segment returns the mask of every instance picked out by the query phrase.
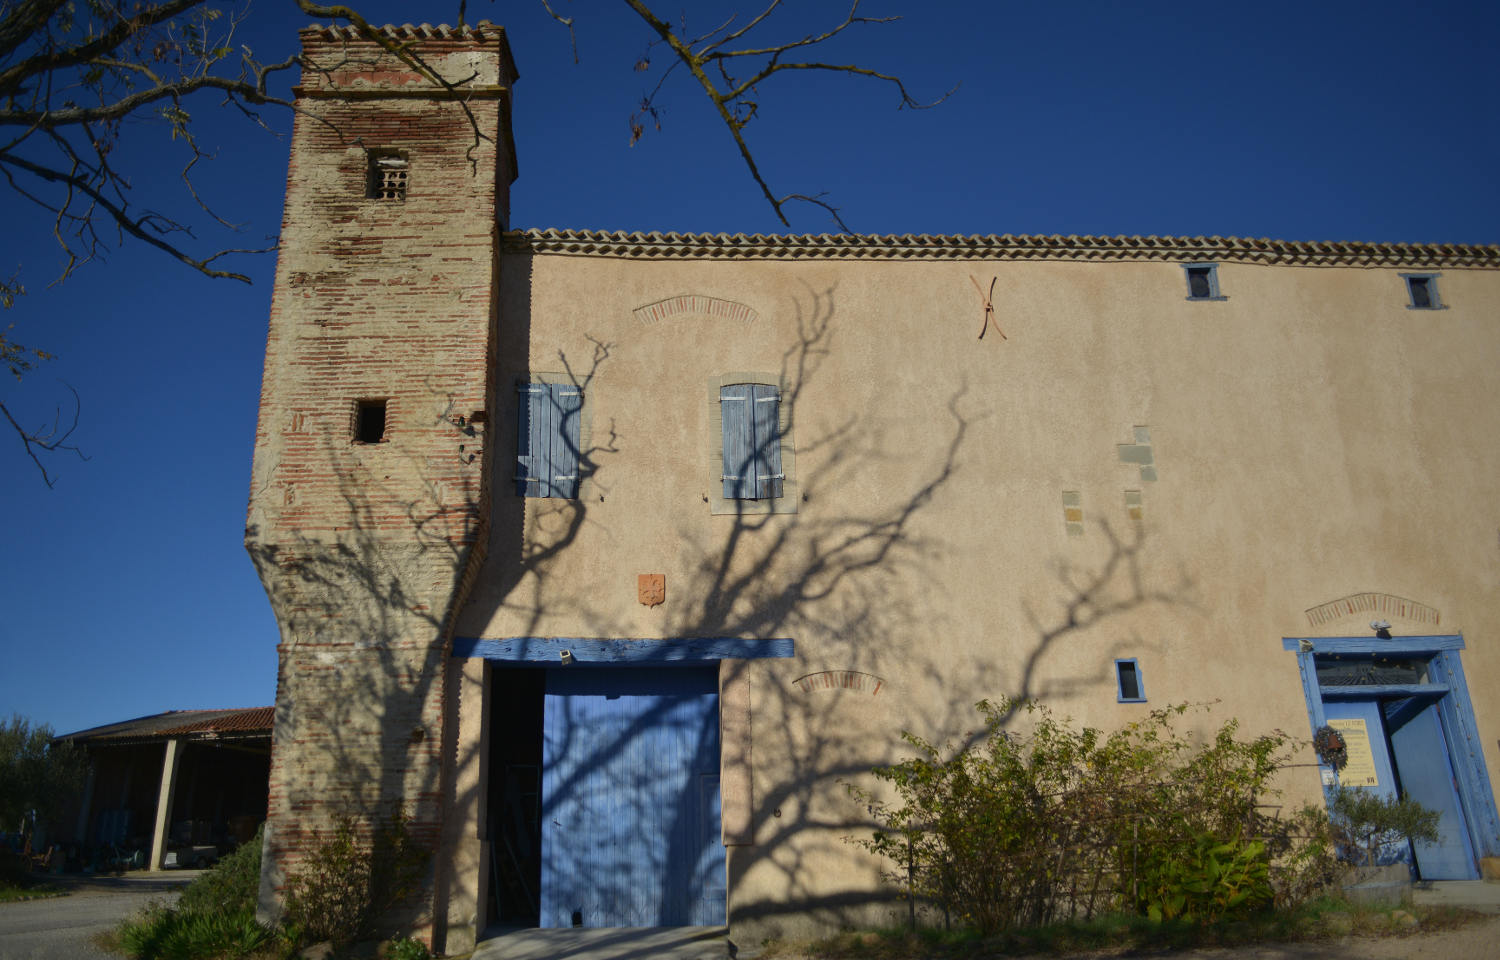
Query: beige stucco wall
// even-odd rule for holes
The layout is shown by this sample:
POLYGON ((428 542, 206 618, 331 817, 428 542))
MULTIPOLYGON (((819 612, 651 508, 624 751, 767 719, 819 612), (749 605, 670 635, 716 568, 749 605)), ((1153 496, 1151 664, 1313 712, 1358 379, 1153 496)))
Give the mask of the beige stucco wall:
MULTIPOLYGON (((797 657, 735 665, 752 688, 754 846, 731 848, 731 916, 765 934, 853 917, 876 884, 877 866, 842 839, 861 815, 839 782, 902 753, 901 730, 949 738, 977 725, 970 705, 980 697, 1031 696, 1087 723, 1116 726, 1165 703, 1216 701, 1204 725, 1237 716, 1248 734, 1279 727, 1305 737, 1307 717, 1294 656, 1281 650, 1283 636, 1370 636, 1368 612, 1312 627, 1305 610, 1354 593, 1376 592, 1414 600, 1438 611, 1439 625, 1394 619, 1396 634, 1459 633, 1488 769, 1500 772, 1500 659, 1488 631, 1499 622, 1495 517, 1500 402, 1493 393, 1500 273, 1442 270, 1443 311, 1410 311, 1400 270, 1219 263, 1221 301, 1187 301, 1182 267, 1173 262, 647 262, 620 258, 517 254, 504 257, 493 453, 497 479, 514 472, 515 380, 533 372, 571 372, 584 387, 592 476, 578 501, 519 499, 498 479, 488 559, 455 632, 473 637, 794 637, 797 657), (800 500, 793 515, 712 516, 718 448, 706 386, 729 371, 781 374, 788 386, 800 500), (1149 703, 1116 703, 1112 659, 1139 657, 1149 703), (793 681, 817 671, 857 671, 880 678, 855 689, 804 689, 793 681), (650 609, 636 599, 637 573, 666 574, 667 603, 650 609), (705 306, 643 320, 637 309, 679 295, 703 296, 705 306), (1158 480, 1120 457, 1145 426, 1158 480), (980 294, 993 276, 998 326, 983 338, 980 294), (1084 534, 1068 534, 1063 491, 1080 493, 1084 534), (1126 491, 1140 491, 1142 521, 1127 516, 1126 491)), ((1316 774, 1306 769, 1286 781, 1290 802, 1316 795, 1316 774)))

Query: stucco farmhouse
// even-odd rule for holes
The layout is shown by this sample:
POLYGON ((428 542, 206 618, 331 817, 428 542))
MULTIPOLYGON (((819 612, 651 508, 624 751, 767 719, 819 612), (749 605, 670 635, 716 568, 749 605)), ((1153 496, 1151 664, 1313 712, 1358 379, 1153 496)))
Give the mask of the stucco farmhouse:
MULTIPOLYGON (((420 921, 440 949, 462 951, 487 924, 619 926, 726 924, 748 939, 882 918, 892 907, 876 861, 844 839, 864 817, 841 784, 900 754, 903 729, 941 740, 973 727, 980 697, 1037 697, 1080 720, 1109 728, 1164 703, 1213 700, 1247 727, 1307 731, 1334 722, 1368 735, 1367 788, 1403 788, 1444 811, 1444 843, 1417 856, 1423 877, 1471 877, 1500 847, 1492 771, 1500 770, 1500 550, 1494 504, 1500 501, 1500 247, 1151 237, 666 235, 507 229, 508 191, 517 167, 507 119, 516 70, 502 29, 483 23, 466 28, 386 27, 451 82, 439 87, 387 51, 338 28, 307 28, 295 126, 257 432, 246 541, 281 625, 263 907, 274 912, 290 875, 337 815, 371 818, 400 802, 437 854, 420 921)), ((1292 795, 1315 798, 1331 772, 1310 765, 1289 774, 1292 795)))

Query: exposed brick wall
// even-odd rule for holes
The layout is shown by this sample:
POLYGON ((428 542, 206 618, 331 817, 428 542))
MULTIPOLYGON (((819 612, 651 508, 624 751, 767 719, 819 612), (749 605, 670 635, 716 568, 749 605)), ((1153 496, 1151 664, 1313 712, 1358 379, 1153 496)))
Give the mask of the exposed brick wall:
POLYGON ((377 45, 314 29, 301 34, 306 58, 287 179, 286 204, 267 344, 246 540, 277 616, 281 637, 262 908, 274 913, 289 875, 337 816, 349 815, 366 822, 404 801, 416 836, 434 845, 441 833, 444 666, 457 599, 482 559, 488 505, 485 445, 490 364, 494 340, 498 224, 505 216, 512 170, 506 100, 514 72, 503 35, 491 27, 456 38, 416 40, 411 47, 441 75, 466 86, 462 104, 377 45), (398 151, 410 162, 405 201, 366 199, 369 150, 398 151), (354 442, 355 405, 370 398, 386 400, 386 431, 380 443, 354 442))

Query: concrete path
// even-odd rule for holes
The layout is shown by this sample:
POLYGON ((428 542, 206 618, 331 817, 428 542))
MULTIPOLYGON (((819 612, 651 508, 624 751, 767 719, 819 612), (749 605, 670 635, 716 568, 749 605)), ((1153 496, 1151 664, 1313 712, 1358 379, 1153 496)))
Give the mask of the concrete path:
POLYGON ((1416 884, 1412 892, 1413 903, 1426 906, 1451 906, 1485 913, 1500 914, 1500 883, 1480 881, 1431 881, 1416 884))
POLYGON ((602 928, 490 930, 472 953, 472 960, 726 960, 735 956, 723 927, 665 927, 661 928, 602 928))
POLYGON ((189 879, 199 872, 175 871, 170 873, 133 873, 118 877, 84 878, 66 875, 54 878, 56 884, 71 891, 66 897, 18 902, 0 903, 0 960, 119 960, 98 950, 91 943, 92 937, 113 927, 121 920, 153 900, 172 902, 189 879))

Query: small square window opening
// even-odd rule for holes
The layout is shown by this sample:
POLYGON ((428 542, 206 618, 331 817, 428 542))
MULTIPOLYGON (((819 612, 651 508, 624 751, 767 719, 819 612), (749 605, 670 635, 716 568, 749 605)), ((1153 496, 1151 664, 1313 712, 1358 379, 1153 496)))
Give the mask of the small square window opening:
POLYGON ((1144 694, 1143 678, 1137 660, 1132 658, 1114 660, 1117 683, 1117 702, 1143 702, 1147 699, 1144 694))
POLYGON ((381 443, 385 438, 387 400, 379 400, 360 400, 356 405, 355 442, 366 444, 381 443))
POLYGON ((1437 281, 1440 274, 1402 274, 1407 286, 1409 298, 1408 309, 1444 309, 1439 296, 1437 281))
POLYGON ((1218 300, 1227 299, 1220 293, 1216 264, 1183 264, 1187 283, 1189 300, 1218 300))
POLYGON ((407 195, 409 162, 405 155, 392 152, 370 152, 367 176, 366 198, 389 201, 404 201, 407 195))

